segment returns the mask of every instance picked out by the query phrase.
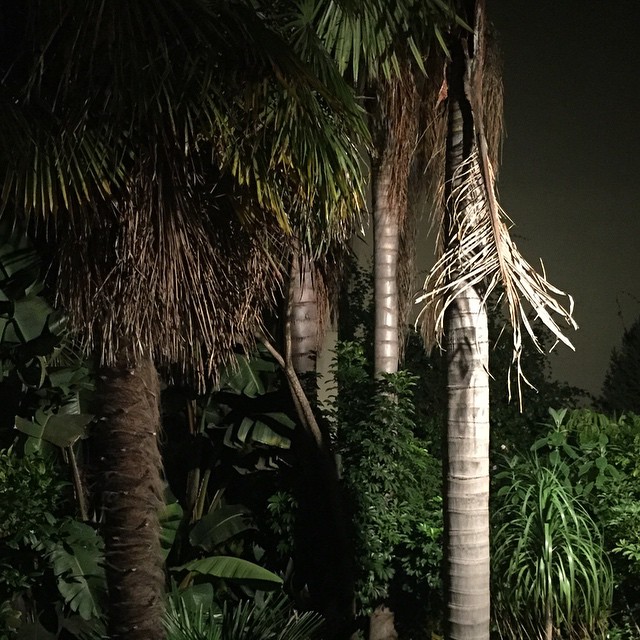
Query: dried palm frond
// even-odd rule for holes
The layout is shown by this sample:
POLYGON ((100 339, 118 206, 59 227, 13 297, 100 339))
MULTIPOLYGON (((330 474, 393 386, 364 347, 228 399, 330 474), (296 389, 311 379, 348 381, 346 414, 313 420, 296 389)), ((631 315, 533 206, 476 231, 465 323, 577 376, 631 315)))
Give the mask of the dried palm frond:
POLYGON ((261 313, 272 303, 281 279, 279 246, 269 234, 269 225, 265 223, 261 229, 247 230, 222 194, 192 193, 188 207, 167 187, 162 201, 156 200, 150 167, 144 167, 125 197, 81 224, 58 229, 58 270, 57 287, 61 305, 69 311, 72 328, 85 337, 88 348, 97 348, 102 361, 111 365, 124 352, 134 359, 150 351, 159 365, 179 364, 201 387, 207 378, 215 377, 216 368, 232 357, 235 343, 251 343, 254 331, 261 326, 261 313), (200 215, 193 215, 197 204, 200 215))
POLYGON ((484 122, 499 126, 502 119, 489 111, 501 105, 501 92, 499 82, 489 74, 493 88, 483 91, 484 64, 490 59, 482 51, 482 39, 478 39, 476 60, 470 60, 465 52, 466 69, 474 69, 474 73, 465 76, 464 96, 448 96, 449 152, 460 156, 453 162, 446 183, 439 193, 444 193, 439 241, 441 254, 424 283, 423 293, 416 302, 425 303, 416 323, 421 323, 427 345, 440 344, 444 329, 446 311, 460 293, 472 286, 481 292, 485 301, 496 288, 500 288, 513 332, 513 362, 518 372, 519 397, 521 380, 528 382, 520 366, 524 331, 530 335, 535 346, 542 350, 533 328, 533 321, 529 316, 530 308, 558 340, 573 348, 560 323, 566 324, 570 328, 578 328, 573 318, 573 298, 547 282, 545 273, 538 274, 521 255, 509 234, 510 221, 496 200, 495 175, 491 159, 498 157, 494 149, 501 137, 494 131, 485 136, 484 122), (468 152, 464 155, 465 126, 460 101, 468 101, 473 120, 473 133, 468 152), (567 307, 557 300, 562 296, 569 298, 567 307), (492 141, 494 152, 488 150, 488 139, 492 141), (489 114, 488 118, 483 112, 483 107, 489 114), (483 105, 483 98, 490 101, 483 105))
POLYGON ((493 194, 488 194, 480 166, 479 154, 476 149, 462 164, 453 179, 458 186, 449 195, 448 209, 451 215, 450 223, 451 232, 447 248, 431 271, 424 285, 425 293, 419 298, 426 303, 421 314, 430 344, 439 339, 444 329, 445 310, 457 295, 469 287, 482 287, 486 299, 498 286, 503 289, 511 323, 513 327, 514 361, 518 363, 522 347, 522 326, 530 334, 535 345, 540 348, 523 301, 529 304, 537 316, 559 340, 571 347, 571 343, 552 315, 557 314, 571 327, 577 327, 572 318, 573 300, 569 295, 569 309, 557 302, 555 295, 566 295, 547 281, 544 275, 538 274, 521 255, 509 235, 508 219, 497 203, 493 194))

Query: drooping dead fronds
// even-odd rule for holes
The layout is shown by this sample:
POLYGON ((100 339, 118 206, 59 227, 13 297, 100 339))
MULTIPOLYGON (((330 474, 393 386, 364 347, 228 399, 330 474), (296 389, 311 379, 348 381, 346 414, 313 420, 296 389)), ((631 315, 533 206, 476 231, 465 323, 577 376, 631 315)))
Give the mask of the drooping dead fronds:
POLYGON ((572 317, 573 299, 549 283, 544 274, 537 273, 521 255, 509 234, 510 221, 497 202, 494 165, 498 155, 495 148, 500 139, 501 117, 490 112, 501 106, 501 85, 495 74, 486 74, 492 87, 482 88, 486 65, 491 58, 484 55, 484 37, 475 37, 475 56, 471 56, 469 46, 459 46, 457 70, 455 59, 450 67, 447 91, 448 115, 448 169, 443 189, 443 217, 439 240, 441 254, 425 282, 422 295, 417 300, 425 304, 418 318, 428 345, 439 344, 443 335, 446 310, 460 293, 472 286, 482 293, 485 301, 496 288, 500 288, 513 332, 513 364, 517 367, 520 399, 520 380, 527 380, 520 366, 523 330, 530 335, 536 348, 542 349, 533 329, 529 310, 546 325, 558 340, 573 348, 561 325, 578 328, 572 317), (562 295, 569 299, 566 307, 557 300, 562 295), (485 123, 494 128, 485 134, 485 123), (494 147, 490 151, 489 140, 494 147))
POLYGON ((445 312, 456 296, 469 287, 478 287, 482 289, 485 301, 498 286, 502 289, 510 323, 513 328, 513 361, 523 377, 519 364, 523 346, 522 333, 523 328, 531 337, 537 348, 542 349, 530 321, 527 304, 535 314, 560 341, 573 348, 554 315, 559 316, 570 328, 578 328, 572 317, 573 299, 569 296, 568 309, 558 302, 557 297, 566 295, 547 281, 544 275, 538 274, 521 255, 509 234, 508 219, 498 204, 493 193, 489 194, 481 172, 477 149, 460 167, 455 179, 458 185, 449 196, 448 207, 452 232, 446 249, 431 271, 424 284, 424 293, 418 300, 425 303, 419 318, 423 323, 423 330, 428 344, 439 342, 444 330, 445 312))
POLYGON ((143 167, 124 198, 116 202, 108 212, 100 211, 80 225, 59 229, 58 288, 61 305, 68 310, 72 326, 86 339, 88 348, 97 347, 103 363, 112 364, 124 350, 133 360, 150 351, 158 365, 179 364, 199 386, 232 356, 235 343, 251 343, 254 331, 259 328, 261 314, 272 301, 280 279, 278 248, 269 236, 266 221, 263 229, 247 230, 224 197, 202 197, 202 193, 192 193, 188 208, 181 202, 179 193, 167 187, 162 201, 156 200, 157 186, 151 184, 153 177, 143 167))

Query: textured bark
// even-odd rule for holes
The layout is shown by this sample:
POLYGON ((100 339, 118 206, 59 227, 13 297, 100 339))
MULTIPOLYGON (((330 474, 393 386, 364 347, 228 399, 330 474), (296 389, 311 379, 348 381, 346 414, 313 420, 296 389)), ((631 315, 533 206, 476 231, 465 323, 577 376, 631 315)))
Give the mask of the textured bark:
MULTIPOLYGON (((489 483, 489 411, 488 330, 487 313, 483 300, 475 288, 468 286, 457 292, 446 313, 446 322, 448 373, 448 413, 445 468, 445 578, 447 599, 446 640, 489 640, 490 632, 489 483)), ((449 112, 445 177, 445 243, 448 248, 458 243, 458 216, 462 213, 466 220, 476 215, 478 204, 469 190, 465 188, 468 174, 464 164, 475 148, 474 117, 468 95, 469 61, 462 40, 467 37, 466 32, 458 42, 453 42, 448 74, 449 112)), ((458 274, 452 273, 448 275, 454 282, 458 274)))
POLYGON ((489 494, 489 391, 488 368, 488 333, 486 309, 480 296, 471 288, 459 294, 447 311, 448 403, 445 533, 447 550, 448 632, 447 637, 453 640, 488 640, 490 619, 489 494))
POLYGON ((309 259, 305 257, 301 259, 294 257, 291 268, 289 290, 288 318, 291 335, 291 349, 290 356, 293 367, 301 382, 307 396, 313 399, 316 395, 316 362, 319 345, 319 315, 318 302, 309 259))
POLYGON ((162 621, 163 609, 164 575, 159 539, 158 509, 161 503, 161 460, 157 440, 160 424, 159 404, 160 396, 158 377, 152 359, 144 359, 130 366, 126 364, 102 369, 98 390, 101 417, 98 436, 101 446, 103 504, 105 509, 105 547, 106 569, 109 598, 109 636, 114 640, 161 640, 165 635, 162 621))
POLYGON ((397 280, 399 247, 399 221, 398 212, 391 207, 392 169, 390 154, 387 153, 378 169, 374 171, 374 209, 373 213, 374 235, 374 289, 375 311, 374 354, 374 369, 376 373, 394 373, 398 370, 399 350, 399 329, 398 325, 399 315, 398 284, 397 280))

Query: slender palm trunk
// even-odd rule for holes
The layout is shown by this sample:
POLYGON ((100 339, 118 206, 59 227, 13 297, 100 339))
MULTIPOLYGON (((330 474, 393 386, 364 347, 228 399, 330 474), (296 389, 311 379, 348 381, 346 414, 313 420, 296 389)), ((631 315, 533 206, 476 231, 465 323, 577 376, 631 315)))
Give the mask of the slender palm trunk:
POLYGON ((316 287, 313 279, 310 260, 306 257, 299 258, 294 255, 290 272, 288 311, 288 320, 291 334, 290 357, 294 369, 301 381, 306 394, 311 399, 315 398, 316 382, 316 367, 317 353, 319 346, 319 314, 316 287))
POLYGON ((101 372, 98 391, 101 413, 98 436, 101 443, 103 478, 103 502, 105 510, 105 549, 106 569, 109 597, 109 636, 114 640, 161 640, 165 636, 162 622, 164 583, 163 565, 160 550, 158 512, 161 501, 161 459, 156 438, 160 428, 159 402, 160 391, 157 373, 151 358, 147 358, 134 364, 104 368, 101 372))
MULTIPOLYGON (((374 241, 374 371, 375 375, 397 372, 400 352, 399 329, 398 263, 400 230, 399 213, 392 205, 392 155, 387 147, 379 167, 373 173, 373 188, 374 192, 373 211, 374 241)), ((380 604, 371 615, 369 623, 369 637, 373 640, 394 640, 398 637, 395 630, 394 613, 384 604, 380 604)))
POLYGON ((374 369, 376 373, 394 373, 398 370, 399 350, 399 307, 397 275, 398 271, 399 239, 399 215, 391 205, 392 171, 392 159, 390 153, 385 153, 381 165, 373 172, 374 188, 373 216, 374 234, 374 290, 375 312, 374 355, 374 369))
POLYGON ((488 640, 490 616, 489 514, 489 418, 488 341, 487 316, 483 301, 472 287, 459 294, 448 310, 447 328, 448 382, 448 412, 446 486, 446 522, 445 526, 448 570, 448 637, 452 640, 488 640))
MULTIPOLYGON (((490 628, 489 483, 489 413, 488 324, 485 303, 478 291, 472 285, 459 290, 447 311, 445 331, 447 335, 448 389, 447 453, 445 471, 445 526, 447 606, 447 640, 489 640, 490 628)), ((454 44, 448 77, 449 103, 445 185, 447 225, 445 236, 447 244, 456 246, 460 218, 469 221, 478 214, 478 204, 467 184, 469 173, 466 165, 476 145, 473 112, 466 92, 469 69, 465 49, 460 42, 454 44)), ((457 273, 449 275, 455 280, 457 273)))

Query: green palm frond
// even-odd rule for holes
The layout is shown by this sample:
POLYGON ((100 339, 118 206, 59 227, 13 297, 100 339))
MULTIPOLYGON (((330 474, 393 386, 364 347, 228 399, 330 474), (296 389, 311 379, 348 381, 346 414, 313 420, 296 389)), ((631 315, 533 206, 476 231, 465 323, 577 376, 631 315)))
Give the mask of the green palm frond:
MULTIPOLYGON (((400 73, 401 59, 398 49, 409 50, 417 64, 421 66, 424 53, 422 48, 426 42, 435 39, 443 43, 442 32, 455 22, 460 21, 456 14, 452 3, 444 0, 402 0, 392 3, 381 0, 368 0, 364 2, 329 0, 316 0, 317 4, 313 12, 308 12, 315 22, 317 34, 335 60, 341 72, 350 76, 357 85, 363 74, 367 79, 390 78, 400 73)), ((305 0, 310 7, 314 0, 305 0)))
MULTIPOLYGON (((344 81, 338 99, 291 49, 284 37, 247 3, 219 3, 211 7, 198 0, 156 2, 73 3, 70 8, 53 2, 45 7, 33 0, 35 18, 27 35, 34 37, 32 71, 18 96, 25 110, 37 103, 42 113, 29 118, 42 129, 23 153, 24 165, 6 175, 16 184, 5 183, 5 194, 13 190, 28 209, 50 214, 58 201, 69 207, 68 185, 79 185, 76 199, 87 205, 122 187, 123 176, 137 157, 145 153, 157 161, 160 172, 162 159, 177 156, 164 177, 165 186, 175 173, 189 171, 189 156, 211 142, 219 157, 213 161, 236 177, 240 187, 248 187, 256 204, 273 213, 286 230, 290 205, 281 193, 286 187, 301 208, 309 202, 345 196, 347 209, 362 205, 351 194, 363 191, 361 173, 349 136, 366 137, 366 126, 344 81), (289 138, 291 130, 304 131, 304 127, 315 135, 304 146, 289 138), (287 184, 269 185, 270 171, 288 171, 287 184), (328 156, 307 158, 320 142, 328 156), (263 151, 264 158, 255 158, 256 149, 263 151), (104 156, 105 148, 111 152, 110 163, 104 156), (94 187, 98 185, 98 198, 92 197, 94 187), (229 158, 234 146, 240 149, 229 158), (25 179, 26 167, 33 169, 25 179), (291 173, 291 166, 303 168, 291 173), (52 123, 42 126, 45 117, 52 123)), ((340 76, 325 73, 335 90, 340 76)))
POLYGON ((1 148, 0 165, 5 212, 54 220, 58 250, 58 294, 71 315, 71 323, 110 362, 125 344, 138 355, 151 349, 160 363, 191 362, 199 379, 230 356, 233 343, 250 341, 265 306, 273 300, 286 262, 283 257, 292 229, 299 229, 305 244, 319 254, 332 242, 342 242, 360 225, 364 186, 360 149, 368 144, 363 115, 345 81, 330 66, 319 78, 310 59, 298 55, 288 41, 295 2, 283 2, 284 19, 250 1, 213 3, 174 0, 95 3, 30 0, 27 28, 12 71, 3 79, 1 107, 21 126, 16 129, 23 144, 1 148))

